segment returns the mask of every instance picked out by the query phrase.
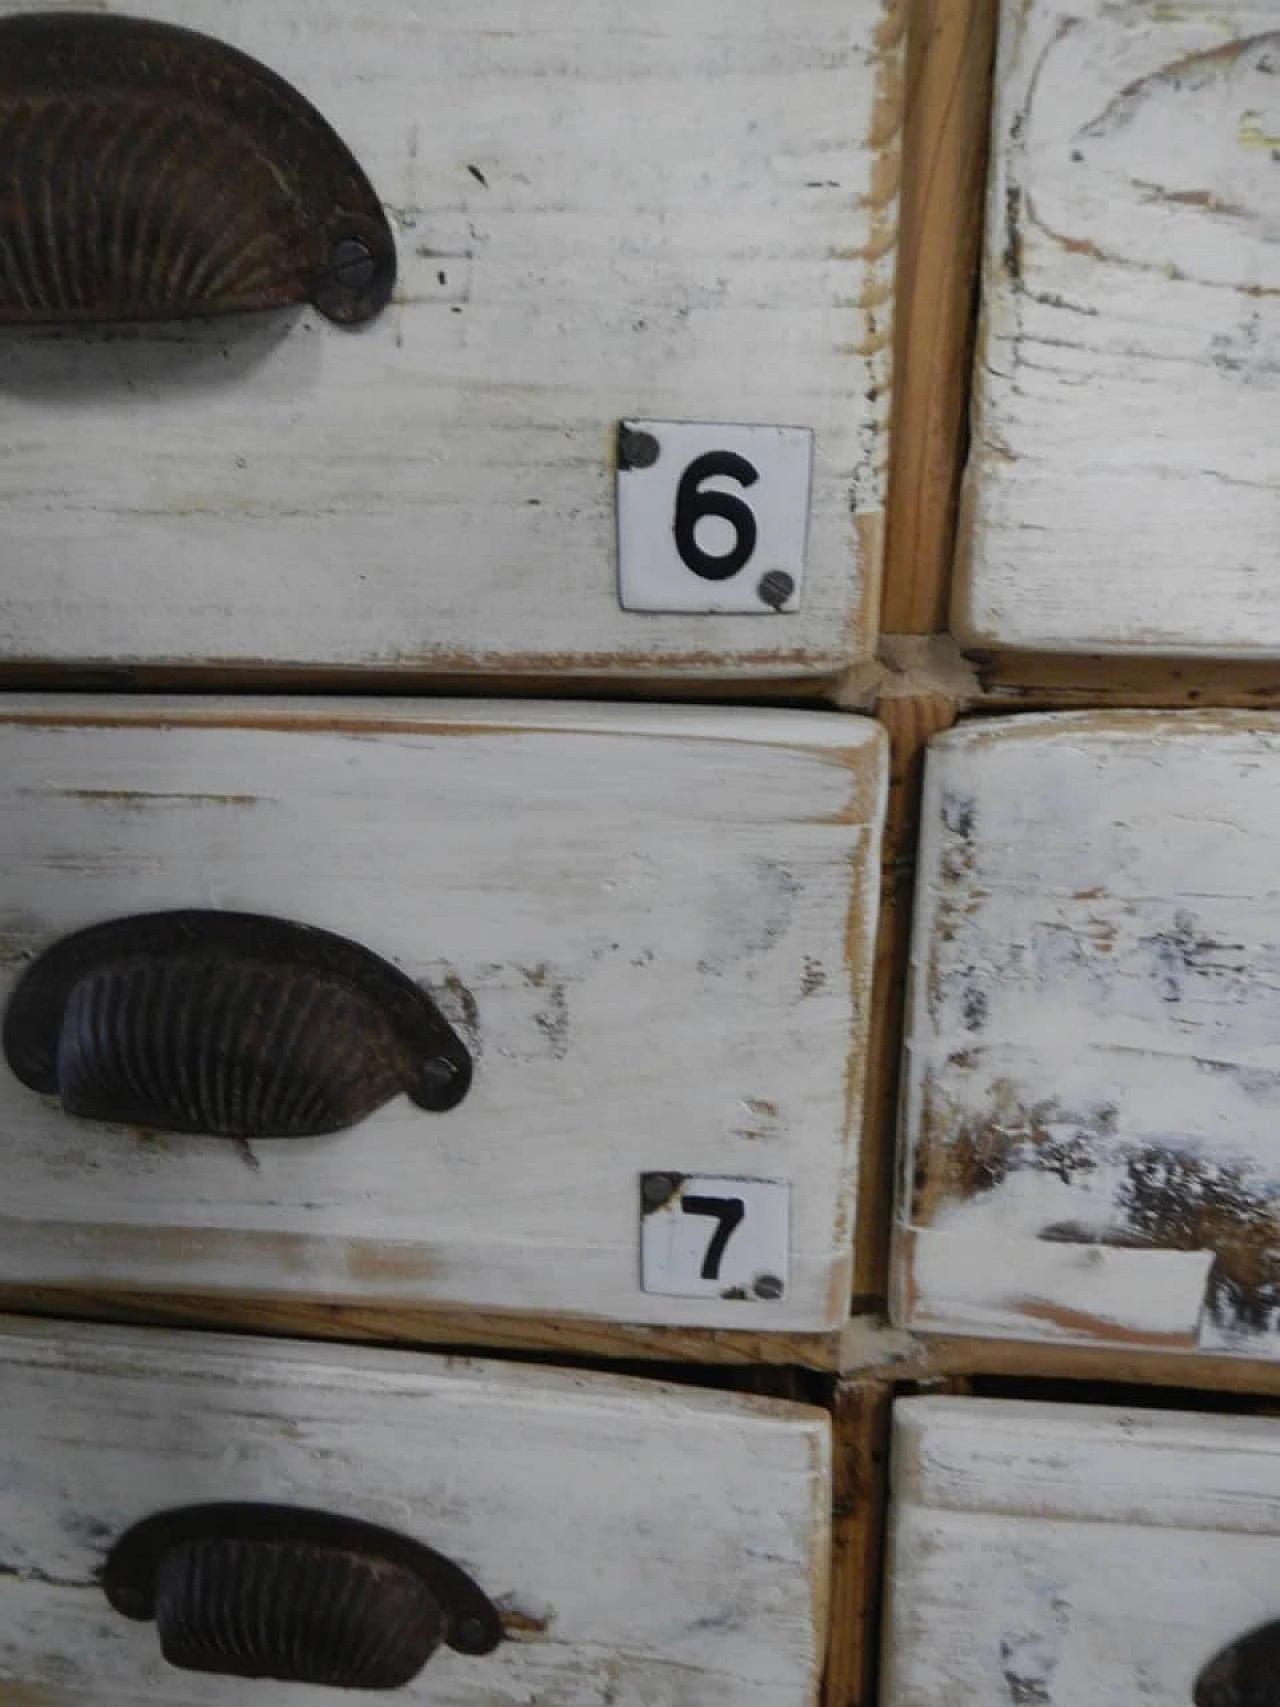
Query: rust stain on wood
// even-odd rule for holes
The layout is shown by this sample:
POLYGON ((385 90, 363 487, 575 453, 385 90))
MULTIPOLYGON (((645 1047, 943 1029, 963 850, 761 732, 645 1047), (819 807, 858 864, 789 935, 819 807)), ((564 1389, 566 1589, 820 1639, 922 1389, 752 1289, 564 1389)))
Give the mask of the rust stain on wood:
POLYGON ((1195 1333, 1162 1333, 1128 1328, 1111 1318, 1098 1318, 1087 1313, 1037 1299, 1022 1298, 1016 1301, 1015 1307, 1020 1315, 1055 1326, 1065 1331, 1082 1337, 1095 1338, 1123 1345, 1146 1346, 1158 1349, 1191 1351, 1195 1349, 1195 1333))

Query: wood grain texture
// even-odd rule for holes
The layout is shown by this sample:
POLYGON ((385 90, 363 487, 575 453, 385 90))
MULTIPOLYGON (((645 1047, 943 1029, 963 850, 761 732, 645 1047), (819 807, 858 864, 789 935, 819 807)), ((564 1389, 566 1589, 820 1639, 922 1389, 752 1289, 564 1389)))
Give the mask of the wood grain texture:
POLYGON ((928 760, 906 1053, 894 1313, 900 1324, 941 1331, 1272 1358, 1280 1348, 1276 1261, 1280 1171, 1271 1137, 1280 1068, 1273 1013, 1278 960, 1276 850, 1280 811, 1280 720, 1262 715, 1099 713, 970 724, 938 740, 928 760))
MULTIPOLYGON (((875 1380, 901 1385, 967 1382, 971 1378, 992 1377, 1020 1382, 1056 1380, 1186 1390, 1191 1379, 1197 1391, 1257 1397, 1280 1396, 1280 1365, 1257 1358, 1199 1353, 1190 1367, 1185 1353, 1156 1351, 1141 1348, 1035 1342, 911 1332, 891 1327, 881 1316, 865 1315, 850 1319, 841 1336, 840 1369, 848 1381, 875 1380)), ((1161 1402, 1153 1392, 1152 1404, 1161 1402)))
POLYGON ((1205 660, 1131 657, 1123 659, 1062 654, 1009 652, 971 657, 980 687, 970 706, 990 711, 1078 709, 1105 706, 1174 709, 1208 707, 1280 710, 1280 673, 1265 660, 1205 660))
POLYGON ((892 1387, 876 1380, 842 1382, 837 1385, 832 1406, 833 1442, 833 1505, 830 1635, 822 1707, 870 1707, 876 1696, 876 1672, 892 1387))
POLYGON ((782 1367, 834 1373, 844 1365, 847 1323, 821 1333, 801 1334, 768 1330, 723 1330, 611 1322, 567 1311, 546 1316, 478 1309, 463 1305, 335 1303, 310 1297, 252 1297, 224 1292, 132 1291, 98 1284, 88 1289, 27 1285, 0 1285, 0 1311, 17 1315, 147 1326, 208 1328, 265 1335, 441 1350, 499 1350, 552 1358, 599 1358, 621 1363, 722 1366, 776 1375, 782 1367))
POLYGON ((895 1407, 884 1707, 939 1707, 959 1700, 980 1707, 1036 1702, 1041 1707, 1119 1707, 1140 1698, 1172 1706, 1191 1702, 1195 1677, 1224 1644, 1280 1614, 1280 1420, 1063 1405, 956 1399, 914 1399, 895 1407))
POLYGON ((806 1334, 837 1329, 848 1306, 885 765, 882 735, 871 722, 826 713, 365 702, 65 700, 8 701, 0 718, 0 997, 32 956, 73 929, 134 913, 191 905, 273 914, 347 935, 422 982, 467 1042, 477 1066, 469 1098, 449 1115, 428 1115, 401 1098, 337 1138, 237 1145, 211 1138, 145 1135, 78 1121, 0 1073, 0 1120, 7 1138, 0 1283, 206 1293, 576 1317, 636 1324, 806 1334), (639 1175, 648 1170, 790 1180, 792 1277, 783 1300, 661 1299, 638 1290, 639 1175))
POLYGON ((1280 623, 1268 575, 1280 530, 1280 477, 1275 428, 1280 395, 1280 231, 1276 218, 1276 157, 1280 144, 1280 33, 1272 1, 1148 0, 1003 0, 973 454, 969 474, 954 625, 965 643, 978 647, 1274 657, 1280 654, 1280 623))
POLYGON ((332 0, 129 0, 128 11, 208 31, 287 76, 343 135, 381 195, 397 234, 401 276, 392 307, 359 337, 339 334, 311 314, 134 334, 6 335, 0 395, 0 508, 6 539, 6 613, 0 657, 76 664, 365 667, 391 673, 817 677, 870 650, 878 598, 889 404, 901 103, 902 0, 795 0, 782 16, 768 0, 742 0, 732 11, 668 0, 638 10, 621 0, 556 0, 531 27, 524 0, 498 0, 479 15, 469 1, 380 0, 353 10, 332 0), (649 616, 620 610, 615 571, 613 429, 626 417, 798 425, 816 430, 816 483, 803 611, 784 617, 649 616))
POLYGON ((955 722, 957 705, 949 695, 941 692, 897 697, 886 694, 877 704, 876 716, 889 738, 889 794, 883 842, 867 1084, 859 1181, 854 1287, 855 1299, 881 1301, 887 1296, 902 1028, 909 957, 924 756, 929 739, 955 722))
MULTIPOLYGON (((160 1661, 155 1629, 113 1615, 95 1576, 112 1541, 137 1520, 171 1507, 226 1499, 301 1504, 381 1524, 428 1543, 469 1571, 504 1612, 509 1640, 483 1661, 442 1651, 401 1698, 438 1707, 571 1707, 610 1700, 618 1707, 814 1707, 824 1641, 830 1493, 830 1425, 825 1413, 792 1404, 604 1376, 237 1339, 6 1324, 0 1334, 0 1386, 6 1421, 0 1496, 0 1695, 48 1707, 274 1707, 296 1697, 296 1689, 177 1674, 160 1661)), ((339 1707, 347 1693, 315 1689, 307 1701, 339 1707)))
POLYGON ((919 0, 911 9, 907 51, 894 402, 881 626, 888 633, 932 633, 946 629, 972 364, 975 300, 983 224, 997 0, 919 0))

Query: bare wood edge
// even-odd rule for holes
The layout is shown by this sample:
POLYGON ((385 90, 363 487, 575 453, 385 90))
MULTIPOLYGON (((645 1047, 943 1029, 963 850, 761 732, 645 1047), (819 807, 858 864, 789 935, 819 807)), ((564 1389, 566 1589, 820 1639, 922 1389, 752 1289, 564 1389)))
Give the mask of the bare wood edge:
POLYGON ((888 732, 890 744, 889 802, 881 858, 880 912, 877 930, 855 1230, 854 1291, 856 1299, 883 1300, 887 1295, 897 1132, 897 1107, 925 748, 932 736, 952 726, 960 712, 959 700, 944 690, 901 696, 885 693, 877 703, 876 716, 888 732))
POLYGON ((875 1697, 887 1489, 887 1461, 893 1391, 892 1383, 877 1378, 838 1383, 832 1399, 833 1461, 829 1636, 822 1699, 825 1707, 869 1707, 875 1697))
POLYGON ((1270 1397, 1280 1394, 1280 1361, 1266 1361, 1213 1354, 1067 1345, 914 1333, 894 1328, 883 1317, 869 1315, 852 1318, 844 1333, 841 1366, 845 1379, 885 1381, 893 1385, 985 1377, 1024 1380, 1059 1380, 1270 1397))
POLYGON ((522 1317, 518 1314, 414 1305, 362 1305, 310 1299, 247 1298, 216 1294, 142 1293, 104 1288, 0 1287, 0 1313, 138 1326, 183 1327, 308 1340, 343 1341, 424 1350, 464 1350, 480 1355, 508 1351, 559 1358, 736 1366, 793 1366, 828 1374, 839 1368, 843 1342, 842 1332, 799 1334, 635 1326, 564 1315, 553 1318, 522 1317))
POLYGON ((941 693, 953 696, 962 715, 1086 709, 1280 709, 1280 660, 1184 659, 1017 653, 964 653, 951 635, 885 634, 880 638, 878 659, 851 668, 838 682, 831 698, 842 709, 867 713, 885 699, 901 700, 941 693))
POLYGON ((912 7, 907 49, 907 85, 893 413, 882 614, 885 629, 905 633, 933 633, 946 629, 962 474, 965 457, 974 342, 976 293, 983 230, 998 0, 920 0, 912 7))
POLYGON ((1122 657, 1011 652, 1006 654, 976 653, 969 655, 978 683, 977 709, 1003 711, 1068 709, 1091 706, 1166 709, 1209 707, 1272 709, 1280 707, 1280 660, 1249 660, 1122 657))
POLYGON ((575 669, 572 659, 490 671, 422 667, 391 670, 274 664, 162 666, 104 665, 61 665, 39 662, 0 662, 0 691, 100 693, 115 692, 217 694, 229 693, 332 694, 367 696, 428 694, 433 697, 651 700, 655 699, 809 703, 831 698, 838 676, 827 664, 810 675, 790 668, 769 674, 724 670, 711 658, 686 673, 659 666, 648 671, 623 660, 613 674, 599 661, 593 669, 575 669))

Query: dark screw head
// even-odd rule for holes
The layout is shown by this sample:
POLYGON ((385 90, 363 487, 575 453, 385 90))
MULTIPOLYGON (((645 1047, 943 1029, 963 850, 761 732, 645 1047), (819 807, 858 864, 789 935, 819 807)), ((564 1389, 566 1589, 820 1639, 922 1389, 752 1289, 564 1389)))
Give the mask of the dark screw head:
POLYGON ((360 238, 351 237, 342 239, 335 245, 330 258, 330 265, 334 279, 345 289, 359 291, 367 288, 373 281, 376 270, 375 258, 369 246, 360 238))
POLYGON ((769 1274, 761 1274, 755 1278, 753 1285, 753 1292, 757 1298, 768 1301, 775 1301, 781 1299, 785 1291, 784 1283, 778 1276, 769 1274))
POLYGON ((653 434, 631 428, 624 424, 619 430, 618 443, 618 465, 623 470, 650 468, 659 460, 661 449, 659 441, 653 434))
POLYGON ((758 595, 762 602, 775 611, 780 611, 793 596, 796 589, 795 580, 789 573, 782 571, 770 571, 762 577, 757 589, 758 595))
POLYGON ((463 1619, 458 1625, 454 1634, 454 1640, 458 1648, 464 1651, 487 1651, 492 1645, 489 1631, 484 1621, 478 1617, 472 1616, 463 1619))
POLYGON ((139 1584, 115 1582, 111 1589, 111 1604, 122 1616, 142 1622, 150 1620, 154 1614, 153 1598, 139 1584))
POLYGON ((642 1194, 645 1204, 653 1208, 659 1208, 666 1204, 677 1191, 679 1182, 675 1177, 665 1174, 649 1174, 644 1176, 642 1183, 642 1194))
POLYGON ((443 1055, 427 1058, 420 1066, 418 1081, 411 1093, 419 1105, 437 1112, 444 1112, 456 1106, 463 1100, 470 1088, 473 1070, 468 1060, 457 1061, 443 1055))

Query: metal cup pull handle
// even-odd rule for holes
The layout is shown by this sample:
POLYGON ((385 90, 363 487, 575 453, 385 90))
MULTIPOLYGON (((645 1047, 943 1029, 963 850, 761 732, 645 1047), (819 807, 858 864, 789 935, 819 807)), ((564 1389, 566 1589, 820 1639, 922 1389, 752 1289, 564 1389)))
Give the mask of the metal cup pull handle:
POLYGON ((37 12, 0 19, 0 150, 9 177, 0 204, 0 324, 92 323, 177 318, 276 308, 309 302, 336 323, 357 324, 375 317, 389 301, 396 278, 395 240, 378 197, 354 156, 317 110, 292 86, 250 56, 198 32, 154 21, 97 13, 37 12))
POLYGON ((458 1105, 469 1089, 473 1068, 468 1050, 424 990, 372 951, 333 933, 270 917, 222 911, 177 911, 111 921, 64 938, 32 963, 15 988, 3 1021, 3 1055, 19 1081, 38 1093, 59 1097, 66 1112, 84 1118, 172 1132, 231 1138, 311 1137, 345 1130, 403 1092, 424 1109, 440 1112, 458 1105))
POLYGON ((1280 1700, 1280 1620, 1257 1628, 1234 1640, 1222 1649, 1203 1667, 1196 1680, 1193 1691, 1194 1707, 1274 1707, 1280 1700))
POLYGON ((323 1512, 266 1504, 213 1504, 163 1512, 140 1522, 116 1542, 103 1569, 103 1586, 113 1610, 135 1621, 156 1623, 163 1657, 178 1670, 360 1690, 394 1690, 412 1681, 442 1643, 465 1655, 492 1653, 503 1637, 500 1614, 481 1588, 451 1560, 403 1534, 323 1512))

